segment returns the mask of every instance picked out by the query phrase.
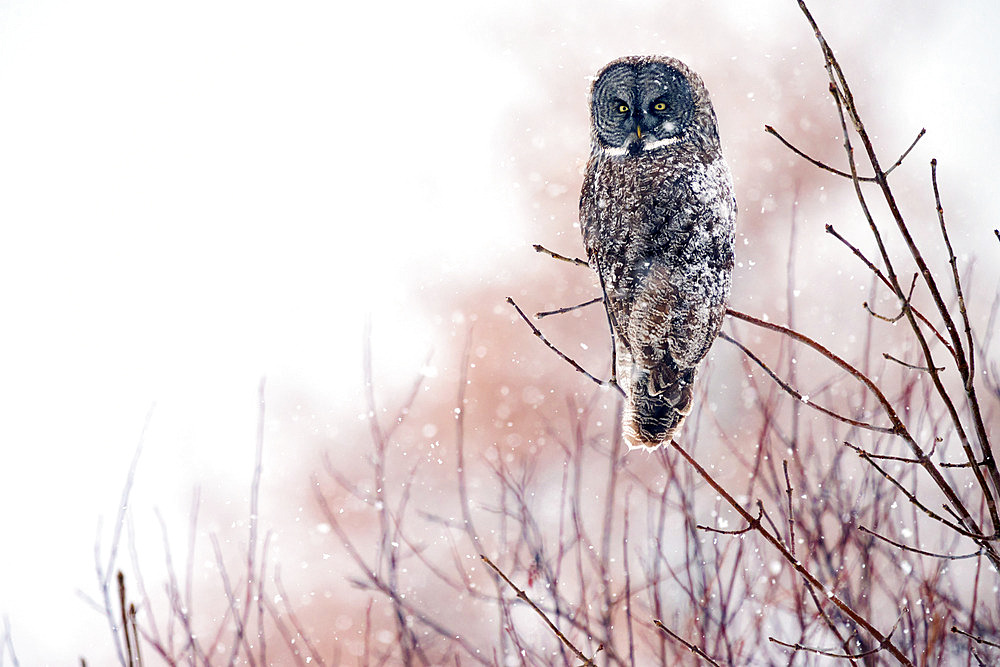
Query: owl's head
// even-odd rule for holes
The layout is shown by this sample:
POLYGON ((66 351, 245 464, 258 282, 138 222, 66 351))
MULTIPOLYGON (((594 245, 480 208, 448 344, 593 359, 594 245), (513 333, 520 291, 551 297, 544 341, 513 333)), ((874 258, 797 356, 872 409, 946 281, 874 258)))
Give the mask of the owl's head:
POLYGON ((662 148, 683 142, 692 142, 704 145, 718 145, 715 115, 706 89, 699 76, 681 62, 673 58, 653 56, 630 56, 610 62, 598 74, 592 88, 591 107, 592 133, 595 151, 611 155, 637 154, 662 148))

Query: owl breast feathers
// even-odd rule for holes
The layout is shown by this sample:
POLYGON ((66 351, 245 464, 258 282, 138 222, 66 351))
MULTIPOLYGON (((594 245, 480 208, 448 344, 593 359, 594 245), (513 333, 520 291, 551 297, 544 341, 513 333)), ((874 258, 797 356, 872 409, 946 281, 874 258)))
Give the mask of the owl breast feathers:
POLYGON ((623 429, 629 445, 655 447, 673 438, 692 406, 696 369, 719 332, 729 297, 734 259, 734 225, 737 211, 730 172, 721 154, 715 114, 701 78, 678 60, 662 57, 629 57, 613 61, 598 73, 591 96, 592 148, 581 195, 581 226, 590 266, 599 274, 614 339, 617 379, 628 397, 623 429))

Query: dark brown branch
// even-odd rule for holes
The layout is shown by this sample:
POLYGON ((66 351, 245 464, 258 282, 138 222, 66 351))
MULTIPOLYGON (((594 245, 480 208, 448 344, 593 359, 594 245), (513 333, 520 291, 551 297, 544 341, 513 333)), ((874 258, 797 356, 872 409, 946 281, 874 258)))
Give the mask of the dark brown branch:
MULTIPOLYGON (((874 452, 865 451, 864 453, 866 456, 876 460, 884 460, 901 462, 911 464, 918 464, 922 463, 922 460, 905 457, 872 453, 874 452)), ((933 454, 936 448, 937 442, 941 439, 936 439, 926 457, 929 459, 933 454)), ((844 443, 856 451, 860 449, 849 443, 844 443)))
POLYGON ((797 642, 793 643, 785 642, 774 637, 768 637, 769 641, 787 648, 809 652, 828 657, 851 660, 866 657, 877 653, 882 650, 882 646, 876 646, 871 649, 856 654, 840 653, 830 650, 816 648, 807 646, 797 642))
MULTIPOLYGON (((880 281, 892 290, 895 291, 889 280, 861 251, 838 232, 835 229, 830 223, 825 226, 826 232, 832 235, 839 240, 851 250, 853 254, 861 260, 873 273, 880 281)), ((910 304, 910 309, 916 318, 918 319, 934 333, 936 337, 945 347, 951 355, 954 355, 954 351, 951 345, 929 320, 918 310, 910 304)))
POLYGON ((946 468, 970 468, 974 466, 972 465, 982 466, 986 465, 985 461, 979 461, 974 463, 968 462, 957 463, 941 462, 940 465, 946 468))
MULTIPOLYGON (((720 332, 719 337, 733 344, 760 367, 787 393, 800 402, 820 412, 837 420, 859 428, 885 433, 895 433, 895 428, 878 426, 846 417, 813 402, 785 382, 778 376, 761 360, 753 353, 740 343, 724 332, 720 332)), ((729 313, 736 315, 735 311, 730 310, 729 313)))
MULTIPOLYGON (((880 231, 875 223, 861 187, 847 126, 848 115, 863 146, 868 160, 874 172, 880 190, 899 231, 930 292, 933 301, 945 325, 954 351, 953 356, 963 381, 967 381, 969 371, 961 338, 935 279, 906 224, 887 179, 879 164, 878 157, 858 111, 852 92, 840 64, 803 0, 797 2, 809 22, 820 45, 830 81, 830 91, 836 104, 844 135, 844 144, 848 157, 857 198, 877 242, 894 292, 902 301, 902 289, 893 267, 880 231)), ((993 485, 992 489, 978 466, 974 468, 977 482, 985 498, 994 532, 1000 530, 1000 515, 997 508, 995 492, 1000 492, 1000 474, 992 455, 984 423, 979 412, 973 387, 968 392, 975 427, 993 485)), ((932 353, 911 309, 905 306, 907 320, 924 356, 934 388, 945 406, 968 460, 975 461, 968 435, 952 399, 935 370, 932 353)), ((936 468, 928 467, 928 472, 935 478, 935 482, 946 494, 956 510, 963 512, 962 521, 973 530, 979 530, 975 521, 936 468)), ((995 567, 1000 567, 1000 555, 992 545, 987 548, 987 554, 995 567)))
POLYGON ((566 313, 578 309, 603 301, 603 297, 596 297, 594 298, 579 304, 549 311, 538 312, 533 316, 537 319, 541 319, 548 316, 566 313))
POLYGON ((951 632, 964 636, 980 644, 986 645, 997 648, 1000 648, 1000 644, 984 639, 984 638, 973 635, 954 626, 951 627, 951 632))
POLYGON ((889 167, 885 172, 886 177, 887 176, 898 167, 899 167, 919 141, 926 133, 926 128, 922 128, 911 144, 901 155, 894 164, 889 167))
MULTIPOLYGON (((516 593, 516 597, 527 603, 543 620, 561 642, 580 659, 583 660, 583 665, 590 667, 596 667, 595 663, 577 648, 552 622, 548 617, 527 595, 524 591, 516 586, 487 556, 480 554, 481 560, 485 563, 516 593)), ((604 646, 598 646, 597 653, 602 650, 604 646)))
POLYGON ((744 528, 740 529, 730 530, 721 529, 697 523, 696 528, 704 531, 730 535, 737 535, 746 533, 758 527, 762 518, 763 512, 763 505, 759 504, 758 516, 744 528))
POLYGON ((891 289, 892 287, 889 281, 885 276, 860 250, 837 231, 835 229, 832 224, 825 224, 825 231, 839 240, 845 245, 885 284, 891 289))
POLYGON ((869 314, 879 319, 889 323, 894 323, 905 317, 905 310, 907 307, 911 307, 912 296, 918 276, 918 274, 914 273, 908 293, 903 303, 899 314, 891 318, 877 314, 871 308, 867 302, 863 302, 863 306, 869 314))
MULTIPOLYGON (((861 448, 844 441, 846 446, 852 449, 864 460, 868 463, 888 481, 905 495, 908 501, 927 516, 945 525, 960 534, 978 541, 983 546, 987 540, 993 539, 995 536, 986 536, 979 533, 974 533, 932 511, 898 480, 877 464, 871 454, 861 448)), ((915 461, 926 469, 931 465, 928 459, 925 457, 915 461)), ((964 521, 963 517, 959 517, 951 507, 944 505, 945 510, 952 514, 958 521, 964 521)), ((960 509, 967 512, 963 504, 960 509)))
POLYGON ((672 631, 658 619, 654 619, 654 625, 670 637, 684 645, 690 651, 700 658, 717 667, 721 667, 721 665, 713 659, 699 647, 687 641, 672 631))
MULTIPOLYGON (((912 663, 905 655, 890 639, 889 635, 884 635, 866 619, 830 589, 819 581, 782 543, 781 539, 763 528, 760 524, 756 522, 757 532, 776 549, 782 556, 802 577, 808 584, 823 592, 825 598, 856 624, 867 632, 882 646, 887 650, 901 663, 913 667, 912 663)), ((683 448, 674 439, 669 443, 723 499, 749 523, 755 523, 755 518, 702 466, 683 448)))
MULTIPOLYGON (((839 176, 851 179, 852 175, 830 166, 810 156, 792 144, 781 135, 770 125, 765 125, 765 132, 775 137, 792 152, 806 160, 815 166, 821 169, 839 176)), ((858 177, 860 181, 875 182, 875 177, 858 177)))
POLYGON ((574 360, 565 354, 552 344, 531 321, 524 312, 515 302, 511 297, 507 297, 506 302, 513 306, 521 318, 530 328, 536 337, 537 337, 550 349, 575 369, 600 386, 609 386, 615 389, 623 396, 625 395, 624 391, 616 382, 600 380, 596 377, 584 369, 574 360))
MULTIPOLYGON (((794 153, 816 166, 824 170, 839 176, 850 179, 852 178, 852 174, 839 170, 813 158, 796 147, 787 140, 781 135, 770 125, 765 125, 765 131, 778 139, 784 145, 794 153)), ((908 148, 904 151, 896 162, 886 170, 885 175, 889 174, 900 165, 913 149, 921 138, 926 134, 926 129, 923 127, 908 148)), ((858 180, 865 182, 877 182, 876 177, 868 177, 858 176, 858 180)))
POLYGON ((927 551, 917 548, 909 546, 893 540, 863 526, 858 526, 858 530, 888 543, 894 546, 904 550, 926 556, 937 558, 952 560, 961 560, 979 556, 983 553, 981 549, 971 553, 959 555, 941 554, 927 551))
MULTIPOLYGON (((812 348, 850 374, 872 391, 883 407, 890 407, 889 402, 871 379, 840 357, 822 345, 807 336, 783 326, 760 319, 732 309, 727 309, 727 314, 760 327, 781 333, 812 348)), ((843 418, 848 423, 873 430, 889 433, 899 433, 902 426, 901 422, 891 428, 868 425, 843 418)), ((818 410, 819 406, 809 403, 818 410)))
MULTIPOLYGON (((883 353, 882 356, 887 360, 892 361, 905 367, 915 370, 929 372, 931 369, 927 367, 910 364, 899 359, 888 353, 883 353)), ((935 370, 939 372, 946 370, 945 367, 935 367, 935 370)))

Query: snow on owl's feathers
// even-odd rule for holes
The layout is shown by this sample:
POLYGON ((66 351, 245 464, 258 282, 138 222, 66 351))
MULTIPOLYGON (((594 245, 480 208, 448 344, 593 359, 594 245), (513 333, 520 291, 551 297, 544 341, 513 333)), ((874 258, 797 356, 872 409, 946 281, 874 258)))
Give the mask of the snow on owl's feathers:
POLYGON ((626 393, 625 435, 630 445, 654 447, 672 439, 691 409, 696 368, 717 336, 726 310, 734 261, 734 225, 737 211, 730 172, 721 154, 716 118, 707 91, 699 76, 675 58, 630 56, 611 62, 598 73, 591 92, 591 151, 581 195, 581 225, 589 263, 600 279, 614 339, 618 381, 626 393))

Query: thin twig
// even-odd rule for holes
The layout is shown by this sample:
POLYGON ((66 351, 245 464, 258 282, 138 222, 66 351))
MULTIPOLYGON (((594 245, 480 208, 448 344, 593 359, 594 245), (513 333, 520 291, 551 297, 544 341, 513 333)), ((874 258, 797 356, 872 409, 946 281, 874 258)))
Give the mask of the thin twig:
POLYGON ((563 314, 571 311, 589 306, 603 301, 603 297, 596 297, 582 303, 549 311, 538 312, 533 316, 537 319, 541 319, 552 315, 563 314))
POLYGON ((976 557, 982 555, 982 549, 967 554, 957 555, 941 554, 927 551, 917 548, 909 546, 893 540, 863 526, 858 525, 858 530, 875 537, 901 549, 922 555, 937 558, 952 560, 961 560, 976 557))
POLYGON ((894 164, 885 170, 884 174, 887 176, 898 167, 901 165, 904 160, 914 148, 919 141, 926 133, 926 128, 922 128, 908 148, 904 151, 894 164))
POLYGON ((513 306, 519 315, 532 331, 534 335, 561 358, 568 363, 575 369, 600 386, 609 386, 616 390, 624 397, 626 392, 615 382, 601 380, 587 371, 574 360, 561 351, 545 338, 541 331, 534 325, 524 312, 511 297, 507 297, 506 302, 513 306))
MULTIPOLYGON (((480 554, 481 560, 487 564, 515 593, 516 597, 527 603, 543 620, 561 642, 576 655, 579 659, 583 660, 583 665, 590 667, 596 667, 595 663, 577 648, 552 622, 548 617, 527 595, 523 590, 519 588, 484 554, 480 554)), ((603 648, 599 647, 598 652, 603 648)))
POLYGON ((870 649, 857 654, 841 653, 830 650, 807 646, 797 642, 793 643, 786 642, 773 637, 768 637, 769 641, 778 645, 798 651, 800 650, 828 657, 843 659, 852 659, 863 658, 875 654, 882 650, 882 646, 876 646, 870 649))
MULTIPOLYGON (((899 359, 888 353, 883 353, 882 355, 884 359, 894 362, 908 368, 915 370, 929 372, 931 369, 927 367, 910 364, 899 359)), ((946 370, 945 367, 935 367, 935 370, 940 371, 946 370)))
POLYGON ((911 307, 912 296, 918 276, 918 274, 914 273, 908 293, 901 307, 899 314, 891 318, 876 313, 872 310, 867 301, 862 304, 869 314, 879 319, 889 323, 895 323, 904 317, 906 307, 911 307))
POLYGON ((533 247, 536 252, 546 254, 555 259, 577 265, 589 267, 589 263, 582 259, 565 256, 548 249, 539 244, 533 244, 533 247))
POLYGON ((953 625, 950 630, 954 633, 964 636, 980 644, 986 645, 997 648, 1000 648, 1000 644, 996 643, 974 635, 960 629, 953 625))
MULTIPOLYGON (((774 136, 783 144, 794 153, 818 167, 833 174, 850 179, 852 178, 852 174, 839 170, 813 158, 796 147, 787 140, 781 135, 770 125, 765 125, 765 132, 774 136)), ((889 174, 898 167, 914 148, 918 142, 926 133, 926 129, 923 127, 910 145, 901 155, 897 161, 885 171, 885 175, 889 174)), ((858 180, 865 182, 877 182, 877 178, 858 176, 858 180)))
POLYGON ((782 465, 786 486, 786 490, 788 509, 788 544, 791 552, 794 556, 795 554, 794 514, 792 500, 792 488, 788 471, 788 467, 787 460, 783 460, 782 465))
POLYGON ((672 638, 681 643, 693 653, 700 658, 717 667, 721 667, 721 665, 713 659, 699 647, 687 641, 672 631, 658 619, 653 620, 655 626, 672 638))
POLYGON ((700 524, 696 524, 696 528, 704 531, 730 535, 737 535, 746 533, 756 528, 760 523, 763 513, 763 505, 759 504, 758 516, 744 528, 740 529, 730 530, 716 528, 709 526, 700 524))
MULTIPOLYGON (((809 162, 815 166, 821 169, 839 176, 851 179, 851 173, 847 173, 826 164, 810 156, 793 145, 780 134, 771 125, 765 125, 765 132, 775 137, 791 151, 809 162)), ((869 182, 875 182, 875 177, 858 177, 859 180, 869 182)))
MULTIPOLYGON (((900 456, 872 453, 874 452, 864 451, 866 456, 876 460, 885 460, 894 461, 911 464, 921 464, 924 460, 900 456)), ((940 437, 932 444, 931 450, 926 455, 927 460, 933 455, 940 437)), ((848 443, 844 443, 855 450, 861 449, 848 443)))
MULTIPOLYGON (((750 350, 724 332, 720 332, 719 337, 736 346, 748 357, 764 370, 784 391, 800 402, 837 420, 859 428, 885 433, 895 433, 894 427, 884 427, 852 419, 839 414, 812 401, 785 382, 750 350)), ((732 314, 736 311, 728 311, 732 314)))
MULTIPOLYGON (((830 223, 825 226, 825 231, 835 237, 851 250, 853 254, 863 262, 881 282, 894 291, 892 284, 886 276, 855 246, 837 231, 830 223)), ((918 310, 910 303, 910 309, 916 318, 918 319, 934 333, 936 337, 949 352, 953 355, 954 351, 951 345, 930 321, 918 310)))
POLYGON ((937 159, 932 159, 930 163, 931 167, 931 178, 936 210, 943 239, 947 248, 952 275, 961 316, 963 321, 968 349, 967 355, 968 377, 966 381, 966 390, 970 392, 975 374, 975 358, 971 326, 967 310, 957 266, 957 262, 947 229, 937 178, 937 159))
POLYGON ((821 590, 828 601, 834 605, 845 615, 871 635, 880 645, 885 647, 900 663, 912 667, 912 663, 899 648, 893 643, 888 635, 884 635, 867 619, 851 607, 848 603, 826 586, 795 557, 782 543, 781 539, 763 528, 749 512, 702 466, 690 454, 673 439, 669 443, 723 499, 749 523, 755 523, 758 533, 777 550, 782 556, 803 578, 809 585, 821 590))

